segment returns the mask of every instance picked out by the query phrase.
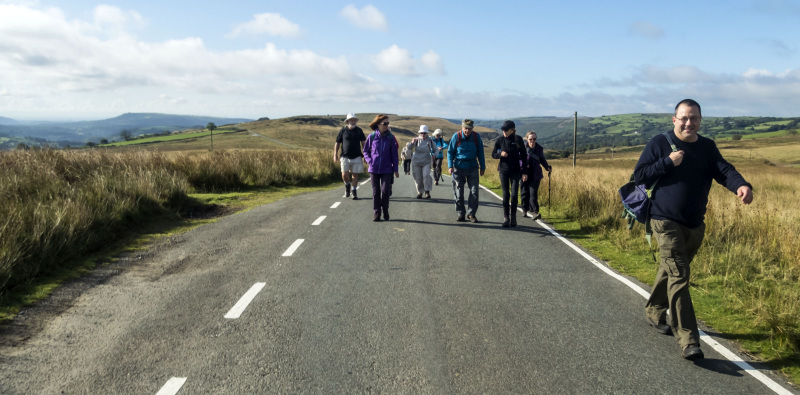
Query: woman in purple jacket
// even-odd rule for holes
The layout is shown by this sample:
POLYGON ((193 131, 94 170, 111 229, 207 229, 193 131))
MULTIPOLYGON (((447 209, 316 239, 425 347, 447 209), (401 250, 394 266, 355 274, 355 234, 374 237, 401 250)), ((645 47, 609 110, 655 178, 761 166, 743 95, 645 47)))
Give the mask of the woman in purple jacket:
POLYGON ((368 165, 368 170, 370 174, 373 194, 373 221, 381 221, 381 210, 384 220, 389 220, 389 199, 392 193, 392 172, 395 178, 399 178, 398 159, 399 144, 389 128, 389 117, 384 114, 378 114, 369 126, 373 131, 367 138, 363 148, 365 161, 368 165))
POLYGON ((522 186, 521 198, 522 202, 523 216, 527 216, 528 211, 531 211, 531 215, 534 221, 542 217, 539 213, 538 190, 541 181, 543 177, 542 166, 550 173, 553 169, 547 162, 544 155, 542 146, 536 143, 537 137, 535 132, 529 131, 526 136, 526 141, 525 145, 527 153, 526 158, 528 165, 528 174, 527 181, 523 181, 522 186))

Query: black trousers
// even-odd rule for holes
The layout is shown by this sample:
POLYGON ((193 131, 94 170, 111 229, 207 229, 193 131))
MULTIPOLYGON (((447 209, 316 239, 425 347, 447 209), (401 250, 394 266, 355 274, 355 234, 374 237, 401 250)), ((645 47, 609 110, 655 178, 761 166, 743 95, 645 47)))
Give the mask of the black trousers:
POLYGON ((538 189, 540 185, 541 179, 533 181, 533 177, 529 176, 528 180, 522 183, 522 190, 521 194, 522 206, 523 211, 535 212, 538 213, 540 209, 538 198, 538 189))
POLYGON ((503 194, 503 211, 504 217, 516 216, 516 212, 518 203, 518 197, 521 175, 520 173, 511 174, 500 172, 499 176, 501 183, 501 187, 503 194))

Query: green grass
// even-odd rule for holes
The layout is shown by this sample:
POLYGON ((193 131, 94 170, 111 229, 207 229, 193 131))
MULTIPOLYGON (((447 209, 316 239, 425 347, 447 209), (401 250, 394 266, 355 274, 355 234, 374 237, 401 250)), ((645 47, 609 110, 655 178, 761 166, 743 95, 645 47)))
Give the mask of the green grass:
MULTIPOLYGON (((207 131, 201 131, 201 132, 173 134, 162 136, 157 136, 119 142, 115 142, 107 144, 98 145, 98 147, 117 147, 159 143, 170 142, 181 140, 195 139, 207 137, 210 137, 211 132, 207 131)), ((219 129, 214 131, 213 135, 223 135, 223 134, 239 132, 239 130, 233 129, 219 129)))

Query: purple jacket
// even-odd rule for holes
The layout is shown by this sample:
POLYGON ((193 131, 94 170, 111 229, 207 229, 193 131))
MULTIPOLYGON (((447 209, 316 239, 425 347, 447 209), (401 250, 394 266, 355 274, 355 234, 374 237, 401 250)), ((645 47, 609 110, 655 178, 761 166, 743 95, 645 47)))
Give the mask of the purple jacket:
POLYGON ((399 171, 398 166, 399 161, 398 156, 399 145, 395 137, 388 131, 382 135, 377 131, 373 131, 367 138, 363 148, 364 152, 364 158, 368 165, 368 173, 380 174, 395 173, 399 171))

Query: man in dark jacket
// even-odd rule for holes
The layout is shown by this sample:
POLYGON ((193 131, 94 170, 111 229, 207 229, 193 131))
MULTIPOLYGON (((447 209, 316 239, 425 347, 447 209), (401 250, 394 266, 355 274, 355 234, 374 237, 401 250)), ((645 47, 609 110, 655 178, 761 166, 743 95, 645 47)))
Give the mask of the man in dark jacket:
POLYGON ((701 245, 705 231, 704 216, 713 179, 736 194, 743 204, 750 204, 753 199, 752 187, 720 153, 713 140, 697 135, 702 118, 700 105, 695 100, 685 99, 677 104, 673 118, 674 129, 669 135, 679 151, 673 152, 666 136, 659 135, 650 140, 642 153, 634 171, 635 183, 649 186, 658 181, 653 196, 650 210, 652 229, 659 246, 660 262, 652 292, 645 308, 646 319, 649 325, 662 334, 674 334, 682 349, 682 357, 691 360, 703 358, 696 318, 689 291, 690 263, 701 245), (667 309, 670 313, 667 320, 667 309))
POLYGON ((503 208, 504 220, 502 224, 503 227, 514 227, 517 225, 516 216, 519 186, 520 186, 520 177, 525 182, 527 178, 528 163, 526 159, 526 153, 524 141, 520 136, 516 135, 515 123, 508 119, 501 127, 503 134, 496 140, 492 154, 493 159, 499 159, 498 169, 503 195, 503 208))
POLYGON ((362 154, 363 145, 366 138, 362 129, 357 126, 358 119, 353 113, 349 113, 345 120, 346 125, 342 128, 337 136, 334 151, 334 161, 340 163, 342 178, 345 184, 345 195, 342 197, 351 197, 351 187, 353 200, 357 200, 358 175, 364 171, 363 165, 362 154), (339 152, 342 147, 341 158, 339 152))

